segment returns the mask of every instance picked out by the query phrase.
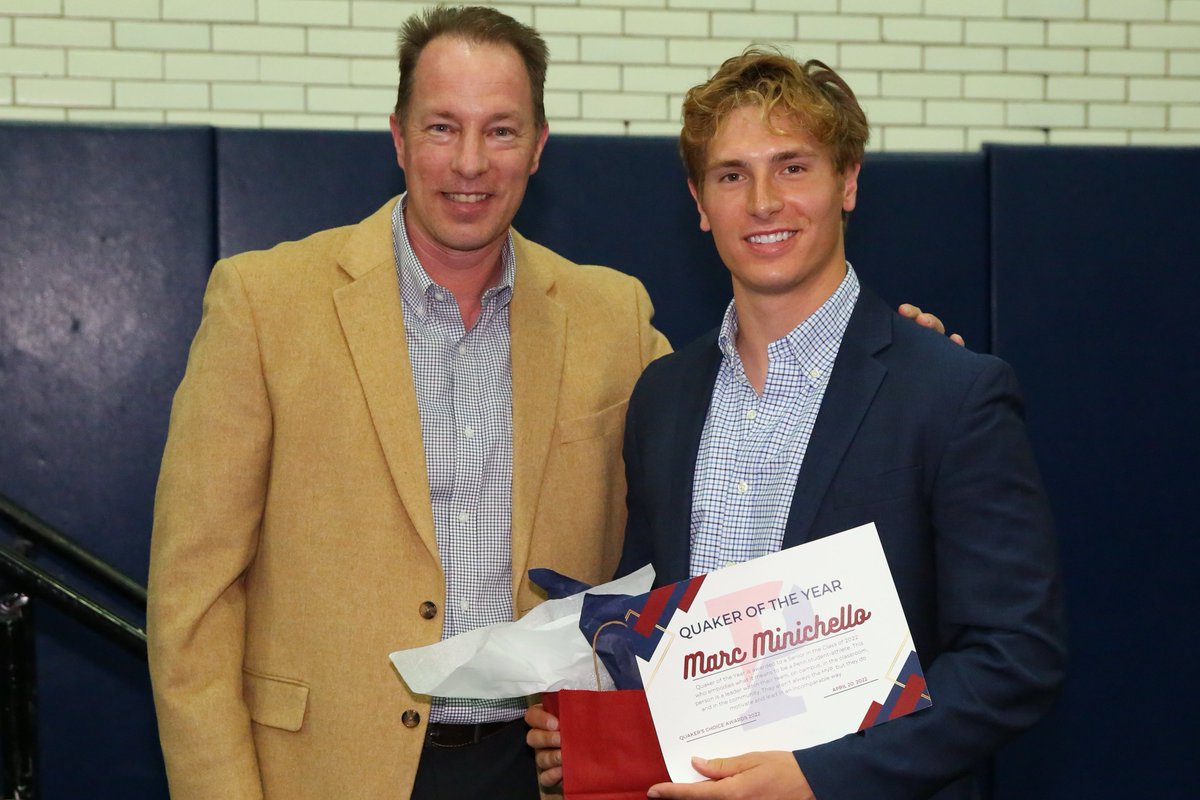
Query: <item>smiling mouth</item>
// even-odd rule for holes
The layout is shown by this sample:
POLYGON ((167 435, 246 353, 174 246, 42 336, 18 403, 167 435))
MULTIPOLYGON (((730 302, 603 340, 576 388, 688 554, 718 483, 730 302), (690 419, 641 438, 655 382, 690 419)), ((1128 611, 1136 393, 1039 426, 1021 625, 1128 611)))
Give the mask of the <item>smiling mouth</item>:
POLYGON ((769 233, 751 235, 747 237, 747 241, 753 244, 771 244, 781 242, 796 236, 796 231, 778 231, 769 233))
POLYGON ((478 203, 487 199, 491 195, 484 193, 456 193, 444 192, 443 195, 452 202, 461 203, 478 203))

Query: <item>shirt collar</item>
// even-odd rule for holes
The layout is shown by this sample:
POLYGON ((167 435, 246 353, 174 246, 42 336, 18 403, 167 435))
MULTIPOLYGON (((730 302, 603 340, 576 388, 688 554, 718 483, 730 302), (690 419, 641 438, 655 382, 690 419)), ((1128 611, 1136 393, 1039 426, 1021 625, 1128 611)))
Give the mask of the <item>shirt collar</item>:
MULTIPOLYGON (((820 366, 826 374, 832 366, 850 317, 860 292, 860 285, 853 267, 847 260, 845 276, 835 291, 819 308, 782 338, 770 344, 768 350, 770 360, 787 359, 806 367, 811 364, 820 366)), ((736 305, 732 300, 726 310, 717 338, 717 344, 725 360, 736 370, 742 370, 740 356, 735 348, 738 325, 736 305)))
MULTIPOLYGON (((426 312, 430 297, 439 291, 448 293, 447 289, 436 284, 424 269, 412 248, 404 222, 404 212, 407 201, 406 192, 395 205, 392 217, 394 252, 400 284, 402 302, 422 315, 426 312)), ((481 298, 482 305, 486 307, 494 301, 497 308, 505 307, 511 299, 515 275, 516 263, 511 228, 506 234, 506 240, 501 252, 502 270, 499 280, 495 285, 485 290, 481 298)))

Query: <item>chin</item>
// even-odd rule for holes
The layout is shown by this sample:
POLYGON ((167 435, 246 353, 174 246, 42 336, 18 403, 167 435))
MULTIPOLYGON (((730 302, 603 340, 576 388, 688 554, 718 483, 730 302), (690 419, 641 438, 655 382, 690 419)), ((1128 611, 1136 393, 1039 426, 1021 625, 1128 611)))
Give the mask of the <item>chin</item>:
POLYGON ((451 231, 444 237, 440 238, 441 243, 447 248, 462 252, 481 250, 492 244, 506 233, 507 228, 502 228, 493 234, 487 231, 451 231))

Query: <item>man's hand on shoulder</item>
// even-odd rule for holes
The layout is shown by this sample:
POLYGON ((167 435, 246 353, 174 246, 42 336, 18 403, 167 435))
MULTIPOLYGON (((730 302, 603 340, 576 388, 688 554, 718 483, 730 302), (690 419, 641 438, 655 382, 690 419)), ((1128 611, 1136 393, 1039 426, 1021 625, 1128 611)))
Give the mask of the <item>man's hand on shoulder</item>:
MULTIPOLYGON (((929 312, 924 312, 918 307, 907 303, 899 305, 898 314, 911 320, 924 327, 930 328, 945 336, 945 327, 940 318, 929 312)), ((950 340, 960 345, 966 345, 962 335, 956 333, 949 336, 950 340)))
POLYGON ((674 798, 704 800, 737 800, 753 798, 757 800, 816 800, 793 754, 786 751, 750 752, 733 758, 704 759, 694 758, 692 762, 694 768, 710 780, 697 783, 671 783, 657 784, 649 789, 648 798, 674 798))

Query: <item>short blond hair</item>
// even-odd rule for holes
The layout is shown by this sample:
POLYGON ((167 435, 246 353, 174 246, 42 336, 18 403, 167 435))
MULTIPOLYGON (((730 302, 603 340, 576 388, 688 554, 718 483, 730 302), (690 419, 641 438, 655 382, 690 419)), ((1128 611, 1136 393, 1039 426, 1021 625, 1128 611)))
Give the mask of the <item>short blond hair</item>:
POLYGON ((683 104, 683 125, 680 137, 680 151, 689 178, 699 189, 702 185, 708 146, 722 123, 734 111, 745 106, 758 106, 769 125, 774 112, 785 113, 831 152, 834 168, 840 173, 862 161, 869 130, 867 119, 852 90, 836 72, 821 61, 811 60, 803 64, 773 49, 751 47, 738 56, 726 60, 709 80, 689 90, 683 104))

